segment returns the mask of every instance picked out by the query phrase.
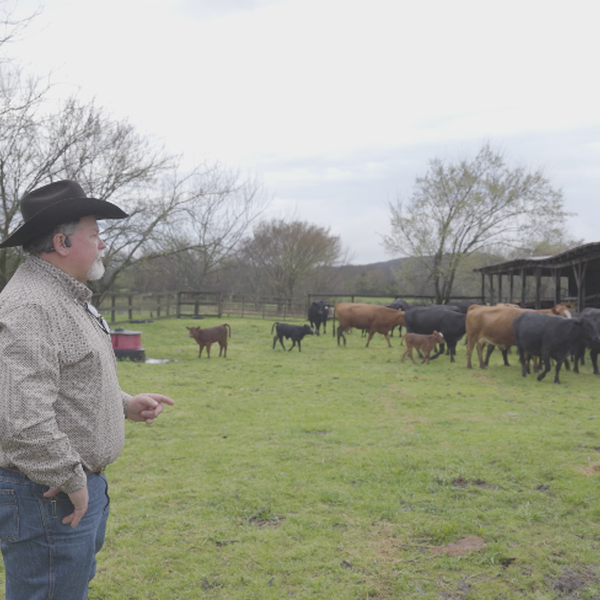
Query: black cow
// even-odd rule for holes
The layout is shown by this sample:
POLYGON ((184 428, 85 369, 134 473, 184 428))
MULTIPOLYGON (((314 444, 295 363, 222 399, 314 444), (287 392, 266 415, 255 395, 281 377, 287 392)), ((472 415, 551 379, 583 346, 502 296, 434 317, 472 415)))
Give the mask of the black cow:
MULTIPOLYGON (((406 311, 412 307, 408 302, 400 298, 396 298, 391 304, 385 305, 389 308, 396 310, 406 311)), ((398 335, 401 336, 402 334, 402 327, 400 324, 398 327, 398 335)), ((393 336, 394 331, 396 327, 395 325, 390 332, 390 336, 393 336)))
MULTIPOLYGON (((456 343, 465 335, 465 325, 466 315, 458 311, 453 310, 446 307, 416 307, 404 312, 404 318, 406 327, 408 333, 431 334, 435 331, 442 333, 446 341, 450 355, 451 362, 455 362, 456 343)), ((430 358, 436 358, 445 351, 443 343, 439 351, 430 358)))
POLYGON ((273 349, 275 349, 276 342, 279 341, 285 351, 285 347, 283 343, 283 338, 292 339, 293 343, 289 351, 291 351, 297 342, 299 351, 301 351, 301 341, 305 335, 312 335, 315 333, 308 324, 301 326, 275 322, 272 327, 271 334, 275 328, 276 330, 276 334, 273 339, 273 349))
POLYGON ((326 333, 326 324, 329 314, 330 307, 322 299, 317 301, 313 301, 309 307, 308 312, 308 318, 311 327, 313 327, 317 335, 320 335, 319 329, 322 323, 324 333, 326 333))
POLYGON ((400 298, 396 298, 391 304, 385 305, 389 308, 391 308, 397 310, 401 310, 405 311, 411 308, 411 305, 406 301, 400 298))
POLYGON ((550 359, 555 359, 556 367, 554 383, 559 384, 559 372, 563 362, 567 359, 577 345, 582 343, 589 347, 598 346, 600 342, 600 337, 592 320, 584 316, 570 319, 558 316, 535 312, 524 312, 513 320, 513 330, 522 368, 522 376, 525 377, 530 372, 529 361, 532 356, 537 356, 544 364, 544 370, 537 377, 538 381, 542 380, 551 369, 550 359))
POLYGON ((447 302, 446 306, 451 307, 451 306, 466 314, 470 306, 475 304, 478 305, 486 305, 482 302, 464 300, 466 301, 453 301, 447 302))
MULTIPOLYGON (((571 311, 572 317, 584 316, 590 319, 594 324, 599 334, 600 334, 600 309, 589 307, 588 308, 584 308, 580 314, 571 311)), ((586 344, 580 341, 573 350, 574 373, 579 373, 578 365, 584 363, 584 357, 586 348, 586 344)), ((594 344, 590 347, 590 356, 593 367, 593 373, 596 375, 600 375, 600 371, 598 368, 598 355, 600 351, 600 347, 594 344)))

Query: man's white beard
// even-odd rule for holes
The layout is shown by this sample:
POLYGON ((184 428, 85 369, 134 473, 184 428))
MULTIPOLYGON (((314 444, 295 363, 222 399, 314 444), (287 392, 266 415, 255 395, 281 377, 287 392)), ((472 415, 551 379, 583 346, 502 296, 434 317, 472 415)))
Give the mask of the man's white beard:
POLYGON ((102 260, 102 256, 99 256, 87 273, 87 281, 94 281, 99 279, 103 276, 105 272, 105 268, 102 260))

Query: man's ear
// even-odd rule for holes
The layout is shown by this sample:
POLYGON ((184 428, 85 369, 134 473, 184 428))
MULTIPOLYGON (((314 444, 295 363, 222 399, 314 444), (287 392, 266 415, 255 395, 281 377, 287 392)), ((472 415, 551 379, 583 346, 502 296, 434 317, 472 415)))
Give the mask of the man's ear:
POLYGON ((68 254, 69 249, 71 246, 71 242, 65 234, 61 233, 57 233, 53 238, 53 245, 55 250, 60 256, 64 256, 68 254))

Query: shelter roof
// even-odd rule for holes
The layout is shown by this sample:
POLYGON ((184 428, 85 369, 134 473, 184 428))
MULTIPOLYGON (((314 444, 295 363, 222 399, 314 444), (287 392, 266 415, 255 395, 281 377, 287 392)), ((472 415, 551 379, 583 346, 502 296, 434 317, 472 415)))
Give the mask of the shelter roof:
POLYGON ((507 275, 525 272, 525 274, 532 274, 536 269, 540 268, 552 270, 571 266, 582 263, 600 260, 600 242, 594 242, 579 246, 555 255, 550 256, 534 257, 513 260, 476 269, 474 270, 487 274, 507 275))

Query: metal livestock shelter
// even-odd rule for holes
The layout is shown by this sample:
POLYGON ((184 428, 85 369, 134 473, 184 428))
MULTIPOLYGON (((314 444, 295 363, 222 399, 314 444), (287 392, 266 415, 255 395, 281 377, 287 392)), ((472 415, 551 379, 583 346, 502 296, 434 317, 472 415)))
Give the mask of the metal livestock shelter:
POLYGON ((577 312, 588 306, 600 307, 600 242, 583 245, 553 256, 519 259, 477 269, 482 275, 482 300, 491 304, 498 302, 510 302, 537 309, 564 302, 572 302, 577 312), (486 290, 486 275, 489 282, 486 290))

